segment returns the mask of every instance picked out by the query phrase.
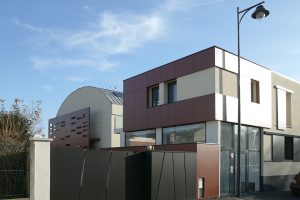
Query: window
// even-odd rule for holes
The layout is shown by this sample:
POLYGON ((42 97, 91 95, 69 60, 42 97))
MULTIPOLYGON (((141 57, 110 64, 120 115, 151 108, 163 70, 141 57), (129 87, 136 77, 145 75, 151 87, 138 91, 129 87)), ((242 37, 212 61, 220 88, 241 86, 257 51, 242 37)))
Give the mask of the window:
POLYGON ((116 135, 117 133, 118 135, 121 131, 123 127, 123 116, 119 116, 117 115, 113 118, 115 119, 114 126, 116 135))
POLYGON ((281 130, 286 130, 286 128, 291 128, 292 124, 292 97, 293 91, 290 90, 277 85, 275 86, 277 89, 277 128, 281 130))
POLYGON ((150 129, 152 130, 147 130, 131 132, 126 133, 126 146, 144 146, 155 145, 156 141, 156 133, 155 129, 150 129))
POLYGON ((256 103, 260 103, 260 97, 259 92, 260 94, 259 87, 259 82, 255 80, 251 79, 251 102, 256 103))
POLYGON ((272 136, 270 135, 264 135, 264 161, 272 161, 272 136))
POLYGON ((273 135, 273 141, 272 139, 273 145, 272 144, 273 155, 272 153, 273 158, 272 160, 276 162, 280 161, 284 161, 285 158, 284 153, 284 136, 273 135))
POLYGON ((201 142, 205 142, 205 123, 201 123, 197 124, 193 124, 189 125, 177 126, 165 128, 163 128, 163 144, 169 144, 188 143, 201 142))
POLYGON ((294 153, 293 146, 293 137, 285 137, 285 160, 293 160, 293 151, 294 153))
POLYGON ((172 81, 167 83, 168 87, 168 103, 172 103, 176 101, 177 97, 177 84, 176 80, 174 81, 172 81))
POLYGON ((148 91, 149 103, 149 107, 153 107, 158 106, 159 102, 159 87, 158 85, 154 85, 156 86, 149 87, 148 91))
POLYGON ((292 126, 292 121, 291 117, 292 119, 291 114, 292 113, 291 106, 291 93, 287 92, 286 93, 286 127, 291 128, 292 126))

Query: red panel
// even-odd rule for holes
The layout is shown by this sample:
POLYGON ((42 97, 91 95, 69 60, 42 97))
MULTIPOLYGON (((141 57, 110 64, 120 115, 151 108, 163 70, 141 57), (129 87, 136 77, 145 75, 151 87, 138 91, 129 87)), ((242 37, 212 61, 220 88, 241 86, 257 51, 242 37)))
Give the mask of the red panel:
POLYGON ((148 87, 153 85, 161 83, 160 82, 160 68, 155 68, 157 69, 154 69, 146 73, 146 86, 148 87))
POLYGON ((173 104, 169 104, 161 106, 161 124, 159 124, 163 127, 170 126, 172 126, 176 124, 175 121, 175 103, 171 103, 173 104))
POLYGON ((180 124, 193 123, 195 122, 195 117, 194 102, 195 102, 194 98, 192 99, 190 99, 182 101, 176 102, 175 114, 175 118, 176 124, 180 124))
POLYGON ((142 88, 142 89, 137 90, 133 93, 134 97, 133 111, 134 113, 134 122, 133 120, 135 130, 144 129, 146 125, 146 116, 145 116, 147 105, 146 107, 147 101, 147 90, 146 88, 142 88))
POLYGON ((157 107, 152 107, 154 108, 148 108, 146 111, 146 129, 150 129, 154 128, 161 127, 161 108, 157 107))
POLYGON ((213 47, 211 48, 210 48, 200 52, 194 54, 194 70, 195 72, 198 71, 211 67, 215 66, 215 48, 213 47))
POLYGON ((219 155, 220 149, 219 145, 215 144, 216 145, 204 144, 198 144, 197 147, 197 178, 201 178, 200 177, 204 178, 204 198, 215 198, 219 197, 219 165, 219 155))
POLYGON ((123 89, 124 93, 133 91, 134 87, 134 78, 129 78, 131 79, 124 80, 123 83, 123 89))
POLYGON ((210 121, 215 120, 215 96, 214 94, 210 94, 210 95, 203 96, 195 98, 194 106, 195 114, 195 120, 199 122, 204 121, 210 121))
POLYGON ((194 58, 192 55, 178 60, 176 62, 176 76, 179 77, 184 76, 188 74, 190 74, 194 72, 194 58))
POLYGON ((135 113, 134 108, 134 97, 133 93, 135 92, 125 92, 124 95, 124 101, 123 106, 124 116, 123 121, 124 119, 123 127, 124 131, 126 131, 130 130, 134 128, 134 117, 135 113))
POLYGON ((146 87, 146 73, 144 73, 139 75, 135 77, 134 78, 134 88, 135 90, 140 89, 146 87))
POLYGON ((175 62, 171 62, 171 63, 165 65, 161 67, 161 78, 160 82, 164 82, 169 80, 177 78, 176 77, 176 67, 175 62))

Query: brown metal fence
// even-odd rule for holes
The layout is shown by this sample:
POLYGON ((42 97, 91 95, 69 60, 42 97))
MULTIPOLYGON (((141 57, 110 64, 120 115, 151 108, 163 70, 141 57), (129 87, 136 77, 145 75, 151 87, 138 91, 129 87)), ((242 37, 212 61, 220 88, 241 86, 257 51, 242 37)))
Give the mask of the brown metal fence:
POLYGON ((29 147, 22 145, 12 145, 0 143, 0 199, 6 199, 21 198, 28 197, 28 186, 27 182, 29 166, 28 168, 28 157, 29 147))

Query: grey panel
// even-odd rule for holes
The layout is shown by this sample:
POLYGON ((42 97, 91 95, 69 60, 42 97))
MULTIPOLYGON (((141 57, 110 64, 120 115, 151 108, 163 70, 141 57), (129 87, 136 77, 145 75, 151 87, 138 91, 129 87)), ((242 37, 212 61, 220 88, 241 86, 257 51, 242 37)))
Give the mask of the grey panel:
POLYGON ((282 136, 273 135, 273 161, 283 161, 284 159, 284 137, 282 136))
POLYGON ((109 178, 107 196, 107 200, 125 200, 125 159, 128 153, 124 152, 112 152, 110 169, 109 174, 109 178))
POLYGON ((182 199, 186 199, 186 192, 185 181, 185 177, 184 158, 184 153, 173 153, 174 167, 174 172, 175 178, 174 182, 175 186, 174 188, 175 190, 175 195, 176 199, 180 200, 182 199))
POLYGON ((187 200, 194 200, 196 196, 196 184, 197 170, 196 172, 197 164, 197 154, 195 153, 185 153, 185 160, 186 178, 187 197, 187 200))
POLYGON ((129 200, 141 200, 141 199, 145 200, 146 198, 146 176, 148 175, 146 171, 146 153, 137 153, 126 158, 126 172, 125 176, 126 188, 126 199, 129 200))
POLYGON ((84 172, 83 177, 83 181, 81 195, 81 200, 88 200, 95 199, 93 200, 100 199, 105 199, 105 195, 107 182, 108 172, 109 165, 111 152, 107 151, 89 150, 88 152, 87 150, 84 172))
POLYGON ((81 176, 83 160, 84 156, 84 151, 75 149, 71 150, 55 149, 51 149, 51 192, 51 200, 72 200, 79 199, 80 185, 81 176))
MULTIPOLYGON (((175 193, 174 187, 173 168, 172 153, 167 153, 166 151, 165 156, 163 162, 163 166, 162 168, 160 180, 158 184, 159 184, 157 195, 156 199, 158 200, 175 199, 174 195, 175 193)), ((152 158, 155 159, 155 157, 152 158)))
POLYGON ((300 159, 300 138, 294 138, 294 161, 298 161, 299 163, 300 159))
POLYGON ((157 192, 159 184, 160 170, 161 172, 162 163, 164 155, 164 153, 160 152, 152 152, 151 157, 151 177, 151 200, 156 200, 157 192))

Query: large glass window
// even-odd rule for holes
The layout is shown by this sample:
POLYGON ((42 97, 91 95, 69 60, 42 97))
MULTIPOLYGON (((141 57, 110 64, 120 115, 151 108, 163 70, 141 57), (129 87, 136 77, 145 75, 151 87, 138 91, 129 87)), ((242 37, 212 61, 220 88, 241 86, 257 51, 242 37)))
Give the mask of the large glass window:
POLYGON ((173 81, 167 83, 168 87, 168 103, 172 103, 176 101, 177 95, 177 85, 176 81, 177 80, 173 81))
POLYGON ((205 123, 201 123, 197 124, 187 125, 164 128, 163 129, 163 144, 169 144, 188 143, 201 142, 205 142, 205 123))
POLYGON ((232 149, 233 147, 233 128, 232 124, 226 123, 222 123, 221 130, 222 134, 221 135, 221 148, 224 149, 232 149))
POLYGON ((272 136, 270 135, 264 135, 264 161, 272 161, 272 136))
POLYGON ((293 160, 293 151, 294 153, 293 146, 293 137, 285 137, 285 160, 293 160))
POLYGON ((155 129, 150 129, 152 130, 147 130, 131 132, 126 133, 126 146, 144 146, 155 145, 156 141, 156 134, 155 129))

